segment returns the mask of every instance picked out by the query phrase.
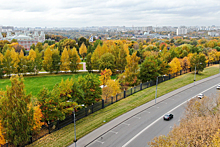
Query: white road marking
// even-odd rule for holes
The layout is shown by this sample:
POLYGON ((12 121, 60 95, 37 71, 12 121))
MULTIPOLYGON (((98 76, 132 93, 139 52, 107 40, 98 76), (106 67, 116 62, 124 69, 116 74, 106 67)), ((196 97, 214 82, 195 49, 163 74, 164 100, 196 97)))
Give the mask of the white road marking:
POLYGON ((134 118, 142 119, 141 118, 141 117, 134 116, 134 118))
POLYGON ((97 140, 95 141, 98 142, 102 144, 103 144, 105 143, 97 140))
POLYGON ((110 130, 109 132, 116 134, 118 134, 118 132, 112 131, 110 130))
POLYGON ((151 107, 158 108, 160 108, 156 106, 156 105, 151 107))
MULTIPOLYGON (((160 117, 145 128, 137 134, 126 143, 121 147, 125 147, 129 144, 141 134, 145 131, 150 127, 153 125, 163 117, 165 115, 163 115, 160 117)), ((187 102, 187 101, 193 99, 191 98, 187 100, 175 107, 166 113, 165 114, 169 113, 176 109, 187 102)), ((201 92, 202 93, 203 93, 217 86, 219 84, 215 85, 201 92)), ((194 97, 198 95, 197 93, 194 97)))
POLYGON ((129 126, 131 124, 123 123, 122 124, 129 126))

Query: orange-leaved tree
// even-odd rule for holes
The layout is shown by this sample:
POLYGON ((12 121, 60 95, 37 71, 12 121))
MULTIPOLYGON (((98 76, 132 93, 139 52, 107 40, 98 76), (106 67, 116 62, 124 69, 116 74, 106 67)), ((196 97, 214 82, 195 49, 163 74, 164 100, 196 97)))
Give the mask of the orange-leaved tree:
POLYGON ((85 58, 87 53, 87 49, 84 43, 83 42, 80 48, 79 47, 79 52, 83 59, 84 61, 84 57, 85 58))

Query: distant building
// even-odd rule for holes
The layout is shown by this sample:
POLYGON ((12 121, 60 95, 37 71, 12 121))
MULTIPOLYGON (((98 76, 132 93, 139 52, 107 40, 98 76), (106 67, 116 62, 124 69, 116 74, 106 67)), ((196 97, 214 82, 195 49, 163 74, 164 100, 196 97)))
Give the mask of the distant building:
POLYGON ((208 32, 208 35, 214 37, 220 36, 219 35, 219 33, 217 32, 208 32))
POLYGON ((180 35, 187 34, 187 28, 178 28, 177 31, 177 35, 180 35))
POLYGON ((45 40, 45 35, 43 31, 41 31, 39 35, 38 31, 35 31, 34 34, 30 34, 29 32, 22 32, 24 33, 19 32, 15 32, 15 35, 12 35, 11 32, 7 32, 7 35, 4 39, 2 36, 2 39, 0 34, 0 40, 6 40, 11 41, 12 39, 16 39, 20 45, 22 45, 26 50, 30 50, 30 46, 33 44, 35 44, 35 46, 38 42, 42 42, 42 44, 45 40))
POLYGON ((1 32, 10 32, 14 31, 14 27, 12 26, 2 26, 1 28, 1 32))

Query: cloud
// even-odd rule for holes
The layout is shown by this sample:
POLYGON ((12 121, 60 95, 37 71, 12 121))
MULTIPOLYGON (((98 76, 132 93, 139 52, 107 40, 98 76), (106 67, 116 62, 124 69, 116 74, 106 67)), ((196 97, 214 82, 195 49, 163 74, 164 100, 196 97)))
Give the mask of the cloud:
POLYGON ((95 26, 114 25, 129 26, 134 25, 138 26, 159 25, 206 25, 219 24, 220 22, 218 18, 220 12, 219 7, 220 5, 218 0, 186 0, 182 1, 172 0, 107 0, 70 0, 21 0, 2 0, 0 7, 0 13, 5 15, 0 15, 2 25, 25 26, 59 27, 66 26, 74 27, 95 26))

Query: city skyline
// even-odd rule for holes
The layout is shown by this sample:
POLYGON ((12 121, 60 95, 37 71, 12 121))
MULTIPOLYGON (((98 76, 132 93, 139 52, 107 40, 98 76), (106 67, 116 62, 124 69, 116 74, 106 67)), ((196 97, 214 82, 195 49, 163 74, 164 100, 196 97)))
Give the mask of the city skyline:
POLYGON ((107 26, 124 26, 128 27, 135 26, 208 26, 220 24, 218 17, 220 13, 219 6, 220 5, 217 0, 190 0, 181 1, 169 0, 158 0, 150 1, 138 0, 134 1, 128 0, 127 1, 123 0, 120 1, 112 0, 103 1, 99 0, 88 1, 88 0, 81 1, 75 0, 59 0, 49 1, 35 0, 30 1, 24 0, 3 0, 0 6, 0 13, 5 15, 0 15, 1 25, 7 26, 28 27, 74 27, 107 26))

